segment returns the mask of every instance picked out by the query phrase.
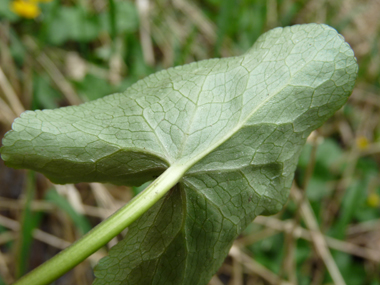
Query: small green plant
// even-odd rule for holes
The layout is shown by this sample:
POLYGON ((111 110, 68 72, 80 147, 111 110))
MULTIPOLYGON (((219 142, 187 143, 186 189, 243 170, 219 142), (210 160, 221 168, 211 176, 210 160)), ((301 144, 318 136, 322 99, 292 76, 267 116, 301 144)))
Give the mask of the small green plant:
POLYGON ((129 230, 124 240, 111 249, 109 256, 101 260, 95 270, 96 279, 94 284, 206 284, 222 263, 234 240, 257 215, 270 215, 280 211, 287 199, 300 152, 310 132, 317 128, 345 103, 353 88, 358 68, 353 52, 341 35, 326 25, 309 24, 274 29, 262 35, 248 52, 238 57, 207 60, 173 68, 156 73, 136 83, 123 93, 111 95, 82 105, 50 110, 23 113, 13 124, 13 130, 6 134, 1 151, 2 159, 11 167, 32 169, 43 173, 54 183, 105 182, 127 185, 137 185, 154 180, 145 190, 107 220, 96 227, 76 243, 21 279, 16 284, 46 284, 56 279, 104 245, 129 225, 129 230))

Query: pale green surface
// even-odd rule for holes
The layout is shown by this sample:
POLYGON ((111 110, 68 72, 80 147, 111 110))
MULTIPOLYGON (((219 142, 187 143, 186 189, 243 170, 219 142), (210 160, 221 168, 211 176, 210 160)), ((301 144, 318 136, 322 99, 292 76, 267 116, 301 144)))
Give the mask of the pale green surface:
POLYGON ((188 170, 178 185, 132 225, 126 238, 111 250, 109 257, 102 260, 96 268, 97 284, 206 284, 221 264, 236 236, 259 214, 270 214, 278 212, 286 201, 301 147, 310 132, 319 126, 345 103, 352 90, 356 78, 357 66, 352 50, 336 31, 325 25, 310 24, 275 29, 261 36, 250 51, 239 57, 208 60, 166 70, 152 75, 130 87, 125 93, 113 95, 75 107, 67 107, 52 111, 25 112, 13 125, 14 131, 7 134, 3 142, 2 157, 9 166, 30 168, 42 172, 52 180, 59 183, 94 181, 133 185, 149 181, 170 165, 179 165, 188 170))

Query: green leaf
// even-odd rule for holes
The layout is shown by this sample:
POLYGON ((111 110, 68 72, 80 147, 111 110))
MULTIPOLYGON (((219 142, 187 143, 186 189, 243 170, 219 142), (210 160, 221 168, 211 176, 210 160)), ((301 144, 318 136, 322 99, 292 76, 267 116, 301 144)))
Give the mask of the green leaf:
POLYGON ((91 17, 90 15, 86 15, 79 7, 68 7, 62 6, 57 10, 56 14, 52 19, 51 23, 47 27, 47 33, 49 41, 54 44, 59 45, 64 43, 69 40, 72 40, 80 42, 87 42, 95 39, 98 35, 100 31, 100 25, 96 17, 91 17))
MULTIPOLYGON (((115 17, 116 25, 116 31, 119 33, 131 33, 137 31, 139 22, 138 18, 138 14, 137 10, 135 6, 132 2, 120 1, 115 1, 115 14, 112 16, 115 17)), ((100 14, 100 19, 102 30, 107 32, 107 33, 111 34, 110 15, 107 10, 107 13, 100 14)))
POLYGON ((33 108, 56 108, 58 105, 58 103, 62 96, 61 95, 57 90, 53 88, 49 79, 47 76, 35 75, 33 83, 34 87, 33 94, 33 99, 32 103, 33 108))
POLYGON ((33 240, 33 231, 37 228, 40 221, 40 215, 32 212, 31 208, 31 204, 34 198, 35 194, 35 173, 30 171, 29 170, 27 177, 27 183, 25 191, 26 200, 23 209, 21 221, 21 226, 20 237, 16 244, 17 260, 16 276, 18 278, 26 273, 28 269, 28 262, 32 246, 33 240))
POLYGON ((166 168, 187 170, 180 182, 131 226, 125 239, 110 250, 109 256, 101 260, 96 269, 96 284, 206 284, 224 260, 233 241, 257 215, 278 213, 286 202, 301 148, 310 132, 319 126, 345 103, 353 88, 358 68, 351 48, 335 30, 325 25, 309 24, 271 30, 262 36, 248 52, 238 57, 207 60, 173 68, 156 73, 138 82, 122 93, 109 96, 78 106, 23 113, 3 139, 2 157, 8 166, 29 168, 42 172, 55 183, 73 183, 87 181, 109 182, 128 185, 139 185, 160 175, 166 168))
POLYGON ((89 74, 87 74, 83 79, 82 81, 74 83, 77 87, 78 92, 85 98, 89 101, 104 97, 104 95, 113 91, 114 91, 114 89, 106 79, 102 78, 89 74))
POLYGON ((11 5, 11 1, 9 0, 4 0, 0 1, 0 18, 2 18, 3 17, 11 22, 14 22, 20 19, 20 17, 16 14, 10 10, 11 5))

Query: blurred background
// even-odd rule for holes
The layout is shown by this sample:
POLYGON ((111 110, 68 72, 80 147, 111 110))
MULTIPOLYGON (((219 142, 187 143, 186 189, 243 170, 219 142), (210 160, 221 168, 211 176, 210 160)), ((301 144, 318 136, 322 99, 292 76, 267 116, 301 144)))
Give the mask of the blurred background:
MULTIPOLYGON (((236 241, 223 265, 210 282, 211 285, 231 284, 380 284, 380 20, 380 0, 374 0, 197 0, 142 0, 128 1, 106 0, 0 0, 0 139, 11 127, 11 122, 25 110, 46 109, 77 104, 124 90, 138 80, 161 69, 209 58, 239 55, 245 52, 263 32, 275 27, 314 22, 328 24, 338 30, 352 47, 359 62, 359 74, 355 89, 347 104, 322 127, 311 134, 302 153, 289 200, 281 213, 270 217, 258 217, 236 241)), ((98 184, 54 185, 40 174, 29 171, 9 169, 0 159, 0 284, 9 284, 59 252, 136 195, 141 189, 98 184)), ((92 268, 123 235, 119 235, 100 251, 55 282, 55 284, 91 284, 93 277, 92 268)))

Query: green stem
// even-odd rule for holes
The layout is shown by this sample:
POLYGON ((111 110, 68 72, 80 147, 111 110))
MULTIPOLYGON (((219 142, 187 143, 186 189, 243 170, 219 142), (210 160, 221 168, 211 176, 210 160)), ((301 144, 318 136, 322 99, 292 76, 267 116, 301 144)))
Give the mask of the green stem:
POLYGON ((107 219, 94 228, 87 234, 67 248, 34 270, 17 281, 14 285, 39 285, 48 284, 55 280, 84 260, 103 246, 122 231, 145 212, 179 181, 187 169, 187 167, 181 165, 173 166, 169 168, 142 192, 131 201, 107 219))

